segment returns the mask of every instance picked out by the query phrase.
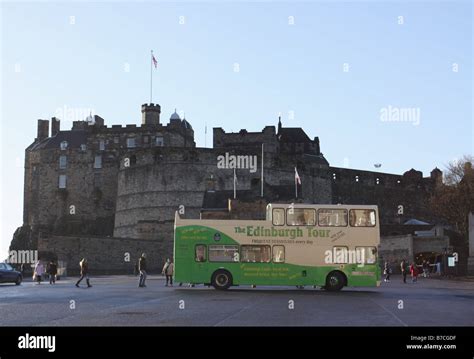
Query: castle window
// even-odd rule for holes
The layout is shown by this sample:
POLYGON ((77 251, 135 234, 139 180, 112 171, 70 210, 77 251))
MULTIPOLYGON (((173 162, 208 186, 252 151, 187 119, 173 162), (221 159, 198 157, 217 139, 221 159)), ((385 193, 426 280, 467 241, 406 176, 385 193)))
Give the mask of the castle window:
POLYGON ((59 158, 59 168, 62 169, 66 169, 67 165, 67 156, 63 155, 62 154, 59 158))
POLYGON ((59 188, 61 189, 65 189, 66 187, 66 175, 60 175, 59 178, 59 188))
POLYGON ((380 178, 376 178, 376 185, 379 185, 380 183, 380 178))
POLYGON ((164 141, 163 136, 157 136, 155 139, 155 145, 159 147, 165 146, 164 145, 164 141))
POLYGON ((100 140, 99 143, 99 149, 100 151, 104 151, 105 149, 105 140, 100 140))
POLYGON ((359 177, 357 174, 355 177, 355 182, 359 182, 359 177))
POLYGON ((336 180, 337 178, 336 173, 333 173, 333 180, 336 180))
POLYGON ((66 141, 62 141, 60 144, 60 149, 62 150, 66 150, 68 146, 68 142, 66 141))
POLYGON ((102 157, 101 155, 97 155, 95 156, 94 167, 96 169, 98 169, 102 168, 102 157))
POLYGON ((115 144, 119 144, 120 140, 120 138, 118 137, 114 137, 114 142, 115 144))
POLYGON ((149 136, 143 136, 143 142, 144 144, 148 144, 149 142, 149 136))
POLYGON ((86 144, 81 144, 80 149, 81 147, 81 151, 86 151, 87 147, 86 144))
POLYGON ((401 181, 399 180, 397 180, 397 184, 401 184, 401 181))
POLYGON ((135 138, 127 138, 127 148, 135 148, 136 146, 135 138))

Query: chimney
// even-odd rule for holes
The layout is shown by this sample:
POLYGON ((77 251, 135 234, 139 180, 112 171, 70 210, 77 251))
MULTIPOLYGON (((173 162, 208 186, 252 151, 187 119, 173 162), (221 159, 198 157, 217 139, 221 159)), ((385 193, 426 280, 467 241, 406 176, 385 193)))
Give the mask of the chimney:
POLYGON ((38 121, 37 132, 37 136, 36 141, 40 141, 49 137, 49 121, 47 120, 43 120, 39 119, 38 121))
POLYGON ((141 109, 142 113, 142 124, 145 125, 159 125, 160 123, 160 118, 161 108, 159 104, 155 104, 152 103, 148 104, 143 104, 141 109))
POLYGON ((55 136, 57 134, 60 132, 60 120, 55 117, 52 117, 51 122, 51 137, 55 136))

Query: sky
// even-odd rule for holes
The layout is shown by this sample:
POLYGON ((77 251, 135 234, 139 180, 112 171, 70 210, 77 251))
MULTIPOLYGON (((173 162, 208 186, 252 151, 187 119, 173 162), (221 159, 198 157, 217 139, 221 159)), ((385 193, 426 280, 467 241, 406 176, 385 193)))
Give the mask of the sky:
POLYGON ((469 1, 399 1, 307 1, 303 2, 271 1, 217 1, 161 2, 152 1, 86 2, 1 2, 0 91, 0 219, 0 260, 5 258, 14 230, 22 225, 24 149, 35 140, 37 119, 60 117, 62 130, 70 129, 73 120, 83 120, 91 112, 104 118, 106 124, 141 124, 141 104, 150 102, 150 71, 153 78, 153 102, 161 104, 164 124, 176 108, 193 125, 197 147, 212 147, 212 127, 221 127, 229 133, 243 129, 260 132, 266 125, 276 125, 280 114, 284 126, 303 128, 311 138, 319 136, 323 153, 332 166, 374 170, 374 163, 382 164, 378 171, 400 174, 412 168, 423 171, 425 177, 435 166, 443 169, 448 162, 474 152, 472 47, 473 43, 473 4, 469 1), (151 70, 150 53, 153 49, 159 68, 151 70))

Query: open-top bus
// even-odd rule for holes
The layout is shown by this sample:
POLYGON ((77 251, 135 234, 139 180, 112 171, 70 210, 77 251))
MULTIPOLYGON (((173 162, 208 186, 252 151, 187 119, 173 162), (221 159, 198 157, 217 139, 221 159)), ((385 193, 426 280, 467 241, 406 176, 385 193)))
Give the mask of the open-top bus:
POLYGON ((267 205, 265 220, 244 220, 182 219, 177 211, 175 217, 174 260, 175 264, 175 282, 212 285, 217 289, 227 289, 231 286, 241 285, 318 286, 328 290, 339 290, 346 286, 379 286, 381 276, 377 258, 377 250, 380 240, 378 214, 377 206, 357 205, 272 204, 267 205))

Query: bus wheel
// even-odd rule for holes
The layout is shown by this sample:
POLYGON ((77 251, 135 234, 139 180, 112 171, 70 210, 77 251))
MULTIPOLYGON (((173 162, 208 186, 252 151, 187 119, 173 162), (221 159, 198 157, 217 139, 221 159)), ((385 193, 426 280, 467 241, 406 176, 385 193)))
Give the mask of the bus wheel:
POLYGON ((232 276, 228 271, 224 270, 218 270, 213 274, 212 279, 212 284, 215 289, 221 290, 225 290, 229 288, 232 284, 232 276))
POLYGON ((329 291, 337 291, 341 290, 344 286, 345 282, 345 278, 343 274, 339 271, 334 271, 329 273, 326 279, 326 282, 325 289, 329 291))

